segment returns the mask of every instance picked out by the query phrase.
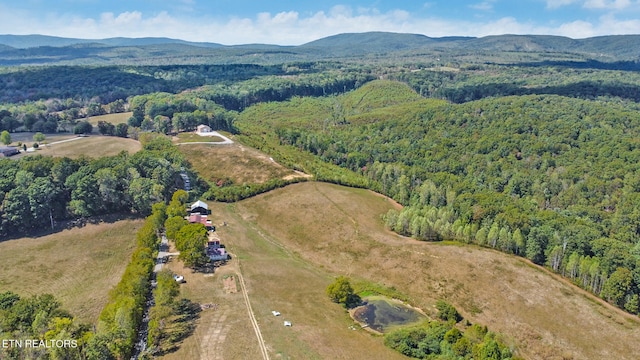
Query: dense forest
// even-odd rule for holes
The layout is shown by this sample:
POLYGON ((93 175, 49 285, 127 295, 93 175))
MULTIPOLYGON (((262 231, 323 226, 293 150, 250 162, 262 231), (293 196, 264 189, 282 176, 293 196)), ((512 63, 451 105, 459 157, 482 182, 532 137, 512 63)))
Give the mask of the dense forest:
POLYGON ((119 156, 91 159, 82 157, 76 160, 66 158, 56 158, 37 155, 23 158, 18 161, 10 159, 0 159, 0 167, 2 175, 0 179, 0 217, 0 236, 14 236, 36 230, 53 228, 55 223, 71 219, 84 218, 113 213, 136 213, 142 216, 151 214, 151 205, 158 201, 168 201, 175 190, 183 186, 179 173, 183 170, 190 174, 194 185, 198 185, 197 176, 189 170, 189 165, 168 140, 160 137, 151 138, 146 141, 143 136, 144 149, 136 154, 130 155, 123 151, 119 156))

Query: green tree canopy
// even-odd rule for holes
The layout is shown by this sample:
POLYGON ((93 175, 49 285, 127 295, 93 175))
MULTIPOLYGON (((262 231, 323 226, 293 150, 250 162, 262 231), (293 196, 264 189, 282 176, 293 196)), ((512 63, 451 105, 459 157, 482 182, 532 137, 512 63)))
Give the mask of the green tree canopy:
POLYGON ((12 140, 10 133, 6 130, 5 131, 4 129, 0 135, 0 142, 1 142, 5 145, 7 145, 11 144, 12 140))
POLYGON ((326 292, 330 299, 334 302, 342 304, 348 308, 352 307, 358 304, 361 300, 359 296, 355 293, 348 279, 343 276, 339 276, 334 282, 327 287, 326 292))

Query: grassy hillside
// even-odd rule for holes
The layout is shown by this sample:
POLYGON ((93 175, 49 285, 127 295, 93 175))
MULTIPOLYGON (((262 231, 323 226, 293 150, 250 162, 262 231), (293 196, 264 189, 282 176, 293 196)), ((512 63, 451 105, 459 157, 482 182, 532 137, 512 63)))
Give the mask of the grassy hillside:
MULTIPOLYGON (((253 310, 272 359, 403 359, 403 356, 384 346, 382 338, 371 335, 365 331, 354 331, 348 327, 354 323, 340 305, 331 302, 325 293, 325 289, 333 280, 335 273, 298 255, 294 249, 286 247, 275 234, 260 227, 255 221, 257 215, 252 207, 253 201, 232 204, 210 203, 215 225, 222 242, 233 255, 231 263, 216 270, 215 275, 185 273, 186 284, 182 286, 182 294, 197 302, 218 304, 218 310, 206 310, 201 313, 201 318, 193 336, 185 340, 178 352, 168 355, 166 359, 210 359, 217 355, 225 359, 243 359, 260 357, 256 337, 251 329, 241 293, 226 293, 222 279, 240 269, 244 277, 253 310), (292 321, 293 327, 283 327, 284 320, 292 321), (273 310, 279 311, 282 315, 278 317, 271 315, 273 310)), ((283 189, 285 194, 296 196, 301 188, 292 186, 283 189)), ((170 263, 173 269, 181 271, 179 264, 170 263)), ((375 197, 375 201, 385 204, 385 199, 375 197)), ((303 232, 306 224, 297 224, 303 232)), ((322 211, 317 213, 320 219, 324 218, 322 211)))
MULTIPOLYGON (((277 309, 292 316, 295 325, 288 341, 281 332, 266 332, 266 340, 275 350, 303 342, 295 347, 308 346, 320 358, 359 358, 381 340, 360 333, 341 330, 349 324, 345 314, 335 311, 335 305, 323 301, 324 287, 330 283, 331 277, 340 274, 393 287, 409 296, 413 304, 433 314, 433 305, 437 299, 445 299, 455 305, 469 321, 488 325, 490 329, 510 336, 523 357, 533 359, 563 357, 569 359, 590 359, 605 358, 634 359, 640 355, 635 345, 640 339, 640 324, 637 319, 612 307, 556 276, 521 259, 491 250, 472 247, 426 243, 401 237, 384 230, 380 215, 394 206, 390 201, 371 192, 314 182, 299 184, 276 190, 219 210, 223 219, 232 221, 230 227, 221 229, 230 247, 241 259, 255 307, 264 313, 277 309)), ((269 315, 264 315, 262 322, 268 324, 269 315)))
POLYGON ((122 123, 127 123, 128 119, 132 116, 132 112, 126 112, 122 113, 118 113, 96 116, 92 116, 87 119, 89 123, 91 123, 94 127, 94 133, 98 133, 97 125, 99 121, 105 121, 114 125, 122 123))
POLYGON ((227 145, 185 144, 179 147, 180 151, 191 164, 201 178, 212 183, 229 181, 237 186, 247 183, 263 183, 272 179, 281 179, 295 174, 295 172, 280 165, 273 161, 269 156, 254 149, 237 144, 227 145))
POLYGON ((12 291, 22 296, 50 293, 62 302, 63 307, 83 322, 95 323, 100 312, 106 303, 110 289, 119 281, 135 246, 135 232, 142 222, 130 220, 123 220, 109 223, 89 224, 81 228, 75 228, 36 238, 22 238, 0 242, 0 253, 2 257, 0 264, 0 290, 5 291, 12 291))

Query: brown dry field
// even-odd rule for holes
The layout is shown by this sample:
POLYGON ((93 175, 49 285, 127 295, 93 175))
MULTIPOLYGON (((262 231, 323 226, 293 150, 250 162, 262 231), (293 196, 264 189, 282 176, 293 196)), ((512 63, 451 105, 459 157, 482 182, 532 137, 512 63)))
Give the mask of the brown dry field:
POLYGON ((206 360, 229 359, 260 359, 260 353, 255 334, 252 328, 241 293, 227 293, 224 288, 223 278, 227 274, 234 275, 237 268, 233 261, 228 265, 222 268, 214 274, 193 273, 190 269, 185 268, 178 260, 172 259, 166 266, 171 270, 185 277, 185 282, 181 286, 181 296, 199 304, 218 304, 213 308, 202 310, 199 318, 196 322, 196 328, 193 334, 181 343, 177 351, 162 356, 163 359, 199 359, 206 360))
POLYGON ((421 242, 398 236, 384 229, 381 215, 394 205, 384 198, 365 190, 347 188, 323 183, 311 182, 292 185, 231 205, 214 204, 214 217, 221 216, 230 226, 219 228, 223 240, 242 259, 242 268, 254 309, 273 358, 392 358, 397 355, 383 346, 381 338, 347 328, 352 322, 341 308, 329 302, 324 291, 334 275, 346 275, 357 281, 364 279, 395 288, 408 295, 413 305, 433 314, 435 302, 440 298, 449 301, 471 322, 486 325, 493 331, 501 333, 517 346, 519 356, 530 359, 640 359, 640 324, 639 319, 616 309, 558 277, 517 257, 482 248, 421 242), (274 321, 270 310, 279 310, 284 316, 274 321), (293 321, 293 328, 283 328, 281 320, 293 321))
POLYGON ((283 178, 287 176, 296 175, 294 171, 286 168, 271 160, 269 156, 257 150, 236 143, 228 145, 186 144, 179 147, 180 152, 184 154, 187 159, 202 178, 208 181, 223 179, 229 177, 235 184, 252 183, 263 183, 271 179, 278 178, 283 178))
MULTIPOLYGON (((90 123, 94 126, 94 133, 98 133, 97 125, 99 121, 105 121, 115 125, 122 123, 127 123, 128 119, 133 115, 133 112, 125 112, 123 113, 119 113, 109 114, 97 116, 92 116, 86 119, 90 123)), ((77 120, 82 120, 81 118, 77 120)))
POLYGON ((112 223, 89 224, 81 228, 76 228, 36 238, 22 238, 0 242, 0 292, 12 291, 22 296, 27 296, 50 293, 62 302, 62 307, 74 315, 82 322, 93 324, 97 321, 98 316, 108 299, 108 292, 119 282, 135 246, 135 233, 142 223, 140 220, 123 220, 112 223))
POLYGON ((199 303, 218 303, 218 310, 203 310, 194 335, 185 340, 178 351, 163 357, 169 359, 261 359, 257 336, 251 326, 247 309, 240 292, 229 294, 224 291, 224 275, 242 272, 252 307, 271 359, 405 359, 401 355, 385 347, 381 338, 363 331, 355 331, 348 329, 353 323, 346 311, 340 306, 331 302, 325 294, 325 289, 332 280, 334 275, 288 250, 262 230, 239 209, 243 204, 209 203, 217 230, 223 243, 234 257, 227 265, 217 269, 213 276, 184 270, 179 262, 170 262, 171 269, 185 276, 186 283, 182 285, 181 295, 199 303), (281 312, 281 316, 275 317, 271 314, 273 310, 281 312), (284 320, 292 322, 292 327, 284 327, 284 320))
POLYGON ((217 136, 201 136, 195 133, 191 132, 183 132, 185 133, 180 133, 172 137, 172 141, 176 144, 180 144, 198 142, 220 142, 225 141, 221 137, 217 136))
POLYGON ((63 143, 41 146, 39 150, 32 153, 48 156, 77 158, 83 155, 90 157, 114 156, 123 151, 130 153, 134 153, 142 149, 140 142, 132 139, 109 136, 92 135, 91 136, 63 143))

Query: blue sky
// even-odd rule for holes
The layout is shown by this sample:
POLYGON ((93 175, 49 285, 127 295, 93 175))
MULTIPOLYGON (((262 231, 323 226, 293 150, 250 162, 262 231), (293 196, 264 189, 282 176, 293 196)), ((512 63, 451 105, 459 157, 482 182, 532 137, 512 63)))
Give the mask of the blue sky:
POLYGON ((127 37, 157 36, 228 44, 264 43, 286 45, 296 45, 334 34, 349 32, 386 31, 424 34, 431 37, 454 36, 482 36, 504 34, 546 34, 567 36, 577 38, 615 34, 640 34, 640 0, 436 0, 396 0, 392 1, 378 0, 343 1, 327 0, 306 1, 278 0, 106 0, 0 0, 0 34, 42 34, 58 36, 95 39, 120 36, 127 37))

